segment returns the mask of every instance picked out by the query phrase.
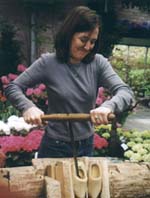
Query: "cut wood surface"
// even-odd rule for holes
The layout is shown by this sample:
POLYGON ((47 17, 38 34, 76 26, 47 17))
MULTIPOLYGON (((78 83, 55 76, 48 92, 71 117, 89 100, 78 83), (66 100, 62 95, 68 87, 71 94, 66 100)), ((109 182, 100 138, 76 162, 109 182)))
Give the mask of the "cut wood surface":
POLYGON ((61 191, 60 182, 59 182, 56 180, 52 178, 45 176, 45 183, 46 187, 45 185, 46 191, 46 198, 61 198, 61 191))
MULTIPOLYGON (((79 160, 83 160, 84 164, 86 161, 86 164, 94 160, 98 161, 102 165, 103 183, 102 192, 100 198, 150 198, 150 163, 136 163, 117 161, 113 161, 109 159, 105 158, 87 158, 78 158, 79 160)), ((26 167, 6 168, 0 168, 0 182, 1 186, 7 187, 10 192, 17 193, 22 193, 29 198, 46 198, 47 195, 43 194, 46 190, 46 185, 45 181, 47 182, 47 191, 49 188, 49 195, 53 192, 49 185, 54 182, 54 186, 59 188, 59 183, 56 182, 56 179, 49 180, 45 180, 46 174, 47 174, 46 170, 48 166, 52 163, 53 165, 59 162, 61 162, 63 173, 63 187, 64 185, 63 194, 64 198, 68 198, 68 193, 72 193, 71 176, 70 166, 69 164, 73 162, 73 158, 63 158, 59 159, 53 158, 46 158, 44 159, 33 159, 33 166, 26 167)), ((57 193, 57 197, 63 197, 57 193)))

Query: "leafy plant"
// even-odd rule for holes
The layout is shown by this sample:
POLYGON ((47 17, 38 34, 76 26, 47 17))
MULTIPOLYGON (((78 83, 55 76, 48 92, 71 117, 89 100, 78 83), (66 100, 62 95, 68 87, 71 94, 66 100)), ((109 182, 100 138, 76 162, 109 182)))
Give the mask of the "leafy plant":
MULTIPOLYGON (((28 88, 26 91, 26 96, 30 99, 40 108, 45 112, 47 111, 48 102, 47 101, 47 97, 46 88, 44 84, 40 84, 35 87, 31 88, 28 88)), ((14 108, 6 98, 4 95, 2 90, 0 90, 0 119, 6 121, 9 116, 14 115, 18 115, 20 114, 19 111, 16 110, 16 108, 14 108)), ((7 75, 1 76, 0 80, 2 84, 2 89, 5 89, 9 83, 15 79, 21 73, 27 69, 23 64, 19 64, 17 67, 17 74, 10 73, 7 75)))
POLYGON ((10 117, 12 115, 19 115, 19 111, 15 110, 17 109, 13 107, 3 94, 1 90, 0 93, 0 120, 6 121, 8 117, 10 117))
MULTIPOLYGON (((117 128, 116 134, 120 141, 120 148, 122 148, 123 154, 122 158, 127 159, 131 161, 138 162, 150 162, 150 131, 146 130, 141 132, 133 130, 125 130, 121 128, 117 128)), ((95 127, 95 133, 96 133, 94 141, 94 156, 110 156, 111 150, 111 125, 101 125, 95 127)), ((117 155, 117 149, 116 151, 116 155, 112 157, 121 157, 117 155)))
POLYGON ((22 53, 21 52, 21 42, 15 39, 17 30, 14 25, 9 23, 5 20, 1 18, 0 19, 0 66, 1 64, 0 76, 3 75, 16 71, 16 67, 19 63, 23 57, 22 53))
POLYGON ((124 157, 129 160, 135 162, 150 162, 150 131, 146 130, 141 132, 135 130, 125 131, 119 128, 118 133, 122 143, 125 148, 124 157))

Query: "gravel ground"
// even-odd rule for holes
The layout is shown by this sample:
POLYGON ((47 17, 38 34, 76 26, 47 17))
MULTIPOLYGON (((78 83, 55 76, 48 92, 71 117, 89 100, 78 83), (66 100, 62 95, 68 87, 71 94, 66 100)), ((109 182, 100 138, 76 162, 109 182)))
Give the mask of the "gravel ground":
POLYGON ((131 113, 126 120, 123 126, 123 128, 128 129, 137 129, 138 131, 149 130, 150 130, 150 108, 147 108, 143 106, 139 106, 135 111, 136 112, 131 113))

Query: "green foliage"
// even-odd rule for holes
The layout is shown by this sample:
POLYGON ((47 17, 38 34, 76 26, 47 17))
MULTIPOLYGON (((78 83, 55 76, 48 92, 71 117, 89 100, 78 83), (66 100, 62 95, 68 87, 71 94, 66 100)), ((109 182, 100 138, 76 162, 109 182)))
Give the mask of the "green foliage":
POLYGON ((26 166, 31 166, 32 164, 32 160, 34 157, 34 152, 27 152, 22 150, 22 151, 17 152, 13 152, 7 153, 6 164, 7 167, 11 167, 26 166))
POLYGON ((0 64, 1 68, 0 72, 0 76, 9 73, 16 71, 16 67, 19 63, 20 62, 22 57, 21 50, 21 44, 18 40, 17 41, 15 37, 16 35, 16 31, 17 31, 14 26, 1 18, 0 19, 0 64))
MULTIPOLYGON (((140 97, 145 97, 150 96, 150 69, 135 69, 132 65, 126 64, 122 53, 122 57, 116 57, 115 56, 110 59, 110 61, 113 66, 115 70, 122 79, 131 87, 134 92, 135 96, 140 97)), ((121 54, 119 55, 121 56, 121 54)))
POLYGON ((99 141, 96 135, 96 140, 94 141, 94 145, 95 149, 94 152, 94 156, 114 157, 118 157, 122 158, 123 156, 123 150, 121 146, 121 142, 118 135, 114 130, 111 124, 107 124, 109 125, 103 125, 95 126, 95 131, 100 137, 99 141), (104 139, 106 142, 107 140, 107 144, 105 143, 104 145, 106 146, 102 147, 104 139), (99 146, 101 147, 99 149, 98 145, 99 146), (99 143, 97 142, 98 140, 99 142, 99 143))
POLYGON ((125 158, 135 162, 142 162, 142 161, 146 162, 150 162, 150 144, 150 131, 148 130, 143 131, 141 132, 133 130, 127 131, 122 130, 124 129, 118 129, 118 134, 123 143, 127 145, 127 150, 124 152, 124 156, 125 158))
POLYGON ((19 115, 20 114, 18 110, 15 109, 17 108, 15 108, 11 105, 9 101, 5 101, 4 103, 4 101, 0 101, 0 120, 6 121, 11 115, 19 115))
MULTIPOLYGON (((123 155, 124 159, 127 159, 136 162, 150 162, 150 130, 147 130, 140 132, 136 130, 125 130, 122 128, 117 128, 116 133, 116 137, 119 137, 120 143, 120 147, 121 147, 123 151, 123 155)), ((108 142, 108 146, 105 148, 95 149, 94 154, 96 156, 110 156, 111 150, 109 149, 112 149, 111 144, 112 144, 111 140, 112 132, 111 125, 100 125, 95 127, 95 132, 102 137, 104 137, 108 142)), ((118 152, 119 151, 115 150, 116 155, 112 157, 119 157, 121 156, 118 156, 118 152)), ((118 140, 116 139, 115 141, 117 142, 118 140)))
POLYGON ((131 86, 135 93, 135 95, 143 97, 150 96, 150 69, 145 69, 147 70, 141 69, 137 69, 135 70, 131 70, 129 77, 130 85, 131 86))

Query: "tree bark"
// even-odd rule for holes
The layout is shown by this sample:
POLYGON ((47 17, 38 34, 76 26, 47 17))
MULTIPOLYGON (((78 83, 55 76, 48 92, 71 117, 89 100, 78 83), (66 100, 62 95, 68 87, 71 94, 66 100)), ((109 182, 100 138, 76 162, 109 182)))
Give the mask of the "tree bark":
MULTIPOLYGON (((150 198, 150 163, 135 163, 119 161, 112 161, 108 159, 104 158, 90 158, 85 157, 81 158, 78 158, 78 160, 82 160, 88 168, 88 163, 95 160, 100 163, 102 168, 103 186, 101 195, 97 198, 109 198, 107 197, 114 198, 150 198)), ((0 184, 2 184, 9 188, 10 192, 16 192, 20 193, 21 191, 25 195, 30 195, 30 198, 45 198, 46 195, 43 194, 45 187, 46 189, 46 185, 44 182, 44 178, 48 176, 46 170, 48 165, 53 164, 53 165, 57 162, 63 162, 62 165, 63 174, 61 175, 65 175, 63 181, 66 186, 63 190, 65 198, 68 198, 68 192, 71 194, 73 191, 72 186, 71 178, 71 172, 68 168, 68 163, 73 163, 73 159, 71 158, 55 159, 57 158, 47 158, 43 159, 33 159, 33 166, 28 167, 2 168, 0 170, 0 184)), ((52 184, 54 182, 51 180, 52 184)))

